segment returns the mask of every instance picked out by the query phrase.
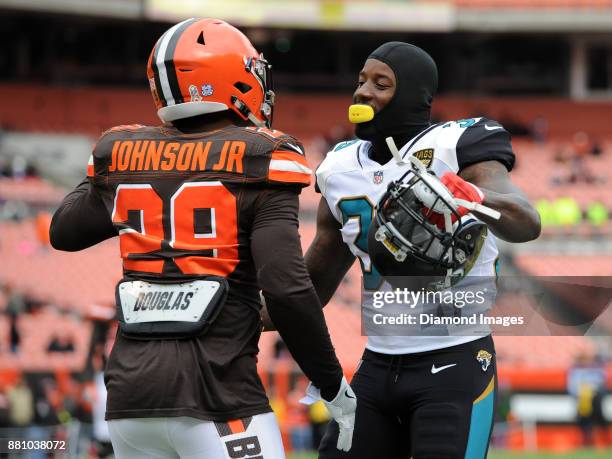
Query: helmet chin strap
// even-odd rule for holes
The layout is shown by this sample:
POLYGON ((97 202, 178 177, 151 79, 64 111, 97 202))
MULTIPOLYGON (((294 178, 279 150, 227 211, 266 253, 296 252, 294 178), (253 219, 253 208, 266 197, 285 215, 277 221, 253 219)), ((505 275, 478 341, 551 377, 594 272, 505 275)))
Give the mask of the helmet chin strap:
POLYGON ((498 221, 501 217, 501 213, 491 208, 485 206, 481 204, 473 202, 455 198, 455 203, 470 210, 476 211, 480 213, 488 216, 498 221))
POLYGON ((395 143, 394 139, 390 136, 385 139, 387 145, 395 160, 398 165, 402 165, 407 164, 407 162, 403 160, 395 143))
POLYGON ((260 128, 264 128, 268 125, 263 121, 258 119, 246 105, 240 100, 236 97, 232 95, 232 102, 234 106, 256 126, 260 128))
POLYGON ((266 123, 260 120, 254 116, 252 112, 249 112, 249 113, 247 116, 250 121, 258 127, 263 128, 267 127, 266 126, 266 123))
MULTIPOLYGON (((446 232, 452 234, 453 231, 452 224, 451 212, 449 208, 448 210, 444 212, 444 216, 445 228, 446 232)), ((451 287, 451 281, 453 273, 453 268, 447 268, 447 274, 444 280, 444 288, 448 288, 451 287)), ((447 255, 450 261, 453 256, 453 249, 452 245, 448 248, 447 255)))

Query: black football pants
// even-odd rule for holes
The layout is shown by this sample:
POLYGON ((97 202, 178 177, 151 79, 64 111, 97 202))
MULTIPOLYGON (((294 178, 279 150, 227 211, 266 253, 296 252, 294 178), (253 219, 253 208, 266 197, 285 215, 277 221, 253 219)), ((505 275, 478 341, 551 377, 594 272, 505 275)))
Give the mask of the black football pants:
POLYGON ((319 459, 456 459, 481 459, 486 457, 493 423, 496 386, 496 366, 493 342, 490 336, 469 343, 438 350, 412 354, 398 355, 381 354, 366 350, 351 383, 358 400, 355 427, 351 451, 345 453, 336 449, 338 426, 334 421, 330 422, 319 449, 319 459))

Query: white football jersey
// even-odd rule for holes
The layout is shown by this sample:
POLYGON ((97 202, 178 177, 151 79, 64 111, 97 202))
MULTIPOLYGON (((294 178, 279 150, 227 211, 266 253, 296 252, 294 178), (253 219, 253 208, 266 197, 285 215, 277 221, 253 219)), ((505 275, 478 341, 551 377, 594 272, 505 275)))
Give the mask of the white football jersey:
MULTIPOLYGON (((367 247, 367 236, 369 227, 373 220, 375 207, 387 189, 389 183, 400 178, 408 169, 409 165, 398 165, 394 159, 382 165, 369 158, 368 152, 372 144, 367 141, 353 140, 338 144, 328 154, 316 171, 317 187, 325 199, 333 215, 342 226, 341 231, 343 240, 360 262, 363 274, 362 305, 363 320, 368 322, 377 311, 373 304, 373 296, 376 291, 391 291, 392 287, 383 280, 371 263, 367 247)), ((403 158, 414 155, 439 177, 448 172, 456 173, 466 166, 482 161, 495 159, 503 163, 510 171, 514 162, 509 133, 497 122, 483 118, 472 118, 433 125, 419 134, 399 150, 403 158)), ((483 335, 440 336, 439 330, 432 336, 433 329, 426 328, 421 332, 407 336, 369 336, 366 348, 376 352, 390 354, 402 354, 420 352, 454 346, 481 338, 483 335)), ((487 238, 468 276, 487 276, 494 279, 498 253, 495 238, 489 230, 487 238)))

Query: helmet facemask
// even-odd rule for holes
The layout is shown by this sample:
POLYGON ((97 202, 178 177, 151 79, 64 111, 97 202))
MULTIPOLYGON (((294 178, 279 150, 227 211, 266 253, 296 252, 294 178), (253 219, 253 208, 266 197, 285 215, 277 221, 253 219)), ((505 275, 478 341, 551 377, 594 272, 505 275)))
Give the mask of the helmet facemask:
MULTIPOLYGON (((275 94, 273 88, 272 67, 264 57, 262 53, 259 58, 245 57, 245 70, 253 75, 258 83, 263 94, 263 100, 259 109, 261 117, 266 121, 263 122, 252 114, 245 104, 236 96, 232 97, 232 102, 241 114, 250 120, 257 126, 271 128, 273 119, 273 113, 275 98, 275 94)), ((235 86, 240 89, 241 82, 237 82, 235 86)), ((247 92, 252 89, 250 87, 244 92, 247 92)))
POLYGON ((391 183, 378 204, 375 221, 370 230, 368 243, 370 255, 374 264, 379 272, 386 277, 422 276, 430 287, 434 284, 448 286, 465 275, 477 257, 486 236, 486 225, 469 215, 461 217, 450 193, 432 172, 411 169, 398 180, 391 183), (433 212, 446 213, 447 227, 442 230, 428 220, 433 212), (455 220, 455 224, 449 224, 453 215, 455 220))

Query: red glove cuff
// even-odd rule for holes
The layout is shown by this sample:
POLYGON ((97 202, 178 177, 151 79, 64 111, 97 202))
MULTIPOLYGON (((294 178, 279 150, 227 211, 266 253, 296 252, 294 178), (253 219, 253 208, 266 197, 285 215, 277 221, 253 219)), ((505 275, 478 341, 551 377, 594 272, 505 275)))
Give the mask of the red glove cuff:
POLYGON ((460 199, 481 204, 484 199, 484 195, 478 187, 466 181, 454 173, 447 172, 442 176, 441 181, 448 189, 452 193, 454 197, 460 199))
MULTIPOLYGON (((442 176, 441 181, 452 194, 455 198, 480 204, 484 201, 484 195, 478 187, 464 180, 456 174, 448 172, 442 176)), ((443 215, 432 211, 428 218, 430 222, 436 225, 441 229, 445 227, 443 215)), ((470 212, 467 208, 461 206, 456 210, 461 217, 470 212)), ((458 219, 452 214, 452 222, 454 223, 458 219)), ((424 209, 424 214, 429 213, 429 209, 424 209)))

